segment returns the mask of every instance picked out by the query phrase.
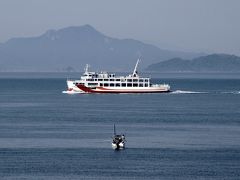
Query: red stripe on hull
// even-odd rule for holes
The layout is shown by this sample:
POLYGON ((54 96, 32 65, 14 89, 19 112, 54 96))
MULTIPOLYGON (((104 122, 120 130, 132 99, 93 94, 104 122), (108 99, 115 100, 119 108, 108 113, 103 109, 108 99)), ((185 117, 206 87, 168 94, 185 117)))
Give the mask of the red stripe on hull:
POLYGON ((90 93, 95 93, 95 91, 94 91, 90 88, 87 87, 83 85, 77 85, 78 88, 85 92, 90 93))

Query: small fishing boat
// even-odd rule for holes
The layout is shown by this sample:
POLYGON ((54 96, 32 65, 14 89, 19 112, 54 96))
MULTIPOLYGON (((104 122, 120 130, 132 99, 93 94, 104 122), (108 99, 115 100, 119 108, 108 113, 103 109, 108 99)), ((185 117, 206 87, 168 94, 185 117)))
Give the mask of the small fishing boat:
POLYGON ((124 149, 125 147, 125 135, 123 134, 119 134, 121 135, 116 134, 116 130, 115 125, 114 123, 114 136, 112 138, 112 148, 115 150, 124 149))

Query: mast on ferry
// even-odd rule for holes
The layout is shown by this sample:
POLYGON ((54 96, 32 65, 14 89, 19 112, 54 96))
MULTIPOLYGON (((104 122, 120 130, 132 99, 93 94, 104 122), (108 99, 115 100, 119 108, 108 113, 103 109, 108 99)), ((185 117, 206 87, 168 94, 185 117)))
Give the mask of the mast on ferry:
POLYGON ((86 67, 84 68, 85 72, 84 74, 88 74, 89 64, 86 64, 86 67))
POLYGON ((135 66, 132 76, 134 77, 138 77, 137 69, 140 59, 138 59, 135 66))

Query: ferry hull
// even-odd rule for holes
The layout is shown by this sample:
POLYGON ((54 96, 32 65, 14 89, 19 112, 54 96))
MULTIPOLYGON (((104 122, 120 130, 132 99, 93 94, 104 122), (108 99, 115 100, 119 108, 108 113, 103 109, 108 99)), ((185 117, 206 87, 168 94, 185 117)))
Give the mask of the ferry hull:
POLYGON ((142 89, 138 88, 134 89, 135 88, 131 89, 130 88, 122 89, 124 88, 115 89, 100 87, 96 87, 96 89, 92 89, 87 87, 83 85, 79 85, 81 84, 77 85, 78 88, 83 91, 87 93, 166 93, 170 92, 170 89, 168 88, 157 88, 153 87, 143 88, 142 89))

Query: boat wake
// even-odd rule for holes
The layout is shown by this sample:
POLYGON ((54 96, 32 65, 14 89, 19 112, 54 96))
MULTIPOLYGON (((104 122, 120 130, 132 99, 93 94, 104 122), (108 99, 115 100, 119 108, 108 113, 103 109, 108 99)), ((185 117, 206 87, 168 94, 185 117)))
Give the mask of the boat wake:
POLYGON ((84 92, 70 91, 66 90, 68 91, 62 91, 63 94, 84 94, 84 92))
POLYGON ((226 92, 222 92, 222 94, 239 94, 240 96, 240 91, 230 91, 226 92))
POLYGON ((170 93, 173 94, 197 94, 208 93, 206 92, 191 91, 185 91, 181 90, 177 90, 170 93))

